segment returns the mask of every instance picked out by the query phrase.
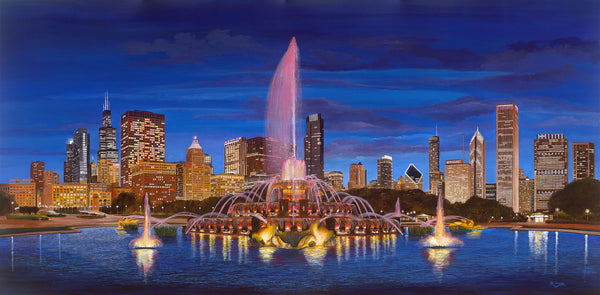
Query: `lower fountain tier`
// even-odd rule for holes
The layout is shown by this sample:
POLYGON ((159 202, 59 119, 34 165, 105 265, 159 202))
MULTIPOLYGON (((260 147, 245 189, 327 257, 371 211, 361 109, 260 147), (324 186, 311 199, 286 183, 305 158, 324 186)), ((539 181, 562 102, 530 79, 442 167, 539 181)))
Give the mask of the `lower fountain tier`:
MULTIPOLYGON (((230 218, 218 218, 190 219, 187 227, 191 226, 190 233, 206 233, 219 234, 242 235, 247 235, 258 230, 265 225, 260 219, 249 216, 241 216, 230 218)), ((379 219, 344 217, 332 217, 325 220, 325 227, 335 231, 336 235, 369 235, 378 234, 397 233, 396 229, 386 222, 379 219)), ((322 218, 299 218, 285 217, 283 218, 268 218, 267 221, 277 225, 279 230, 287 232, 293 231, 300 232, 308 230, 312 223, 322 218)))
POLYGON ((352 204, 334 203, 317 203, 309 202, 305 199, 301 199, 297 201, 292 201, 285 199, 280 199, 279 201, 273 202, 239 203, 231 206, 227 214, 234 217, 247 216, 253 214, 257 214, 265 218, 271 218, 275 217, 280 218, 290 217, 309 218, 320 218, 335 214, 343 215, 345 214, 357 216, 356 206, 352 204))

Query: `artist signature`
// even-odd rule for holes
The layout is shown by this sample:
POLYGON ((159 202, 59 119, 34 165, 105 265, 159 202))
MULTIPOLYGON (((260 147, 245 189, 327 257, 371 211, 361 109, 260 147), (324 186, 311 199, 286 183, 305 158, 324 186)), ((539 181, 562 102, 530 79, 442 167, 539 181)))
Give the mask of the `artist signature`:
POLYGON ((552 286, 555 288, 564 287, 566 287, 566 284, 562 282, 557 282, 551 281, 550 284, 552 286))

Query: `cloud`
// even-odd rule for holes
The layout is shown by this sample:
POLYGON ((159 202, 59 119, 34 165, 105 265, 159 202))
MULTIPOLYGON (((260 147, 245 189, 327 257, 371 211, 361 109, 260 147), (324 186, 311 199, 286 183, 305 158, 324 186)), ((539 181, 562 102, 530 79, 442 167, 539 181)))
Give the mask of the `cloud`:
POLYGON ((325 153, 327 158, 341 158, 356 157, 379 156, 386 154, 417 153, 426 153, 428 150, 427 146, 423 145, 410 145, 402 143, 402 141, 396 138, 383 138, 379 139, 374 139, 368 142, 364 142, 356 139, 341 139, 335 140, 331 143, 325 146, 325 153))
POLYGON ((561 116, 557 116, 549 120, 544 121, 534 125, 533 128, 550 127, 559 127, 563 128, 568 127, 586 127, 593 126, 600 127, 600 118, 596 116, 588 117, 561 116))
POLYGON ((175 34, 171 40, 159 38, 151 42, 144 42, 138 41, 125 44, 125 49, 129 54, 138 55, 146 55, 152 53, 161 53, 166 55, 168 59, 161 59, 164 63, 175 64, 193 61, 198 61, 208 56, 217 56, 234 52, 242 53, 248 51, 253 51, 262 47, 254 39, 249 36, 243 35, 231 35, 228 30, 221 30, 217 29, 209 32, 202 38, 193 33, 188 32, 175 34))
POLYGON ((437 104, 426 106, 410 108, 402 107, 403 108, 380 109, 383 112, 396 112, 400 114, 407 114, 416 113, 430 118, 436 121, 454 123, 466 120, 468 118, 488 114, 495 112, 495 105, 494 103, 471 96, 468 96, 437 104))
POLYGON ((528 91, 541 90, 561 87, 566 82, 570 80, 573 76, 574 70, 572 65, 565 65, 565 66, 542 72, 530 73, 515 73, 504 75, 485 77, 484 78, 459 82, 459 84, 468 85, 472 87, 497 90, 505 92, 528 91))

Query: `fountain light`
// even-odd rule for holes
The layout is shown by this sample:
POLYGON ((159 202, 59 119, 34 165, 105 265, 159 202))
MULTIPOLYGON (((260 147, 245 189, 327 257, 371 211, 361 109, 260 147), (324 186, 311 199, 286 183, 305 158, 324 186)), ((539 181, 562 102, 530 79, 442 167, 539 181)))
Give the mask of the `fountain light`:
POLYGON ((151 234, 150 221, 151 218, 150 213, 150 208, 148 200, 148 195, 146 192, 145 196, 144 207, 144 222, 143 231, 142 235, 135 239, 130 242, 130 246, 137 249, 151 249, 156 248, 162 246, 162 242, 158 238, 151 234))

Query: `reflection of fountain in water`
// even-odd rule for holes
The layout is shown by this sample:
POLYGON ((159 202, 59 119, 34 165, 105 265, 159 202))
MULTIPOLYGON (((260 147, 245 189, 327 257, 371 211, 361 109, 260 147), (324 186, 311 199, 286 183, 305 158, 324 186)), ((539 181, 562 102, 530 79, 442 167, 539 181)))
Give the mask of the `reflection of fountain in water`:
POLYGON ((587 272, 588 256, 588 234, 585 234, 585 238, 584 253, 584 261, 583 272, 583 276, 584 282, 586 279, 587 272))
POLYGON ((327 247, 317 246, 316 247, 304 248, 302 251, 309 265, 319 267, 323 267, 324 265, 325 259, 327 252, 327 247))
POLYGON ((555 262, 554 273, 557 274, 558 274, 558 232, 559 231, 555 232, 555 249, 554 258, 555 262))
POLYGON ((515 230, 514 233, 514 255, 517 256, 518 250, 518 231, 515 230))
POLYGON ((428 248, 424 250, 427 256, 427 261, 432 264, 433 268, 434 275, 440 282, 443 276, 443 270, 449 267, 450 263, 453 259, 452 254, 455 249, 447 248, 428 248))
POLYGON ((146 280, 147 275, 151 274, 152 272, 157 253, 157 250, 149 248, 139 248, 134 250, 133 248, 132 253, 136 260, 136 263, 143 274, 146 280))
POLYGON ((421 244, 427 247, 435 248, 452 247, 458 246, 464 243, 459 239, 454 237, 449 233, 445 231, 444 219, 443 203, 443 199, 440 193, 438 197, 437 210, 436 224, 434 228, 434 234, 426 237, 421 240, 421 244))
POLYGON ((278 248, 272 247, 260 247, 259 250, 259 255, 262 261, 268 264, 272 261, 273 257, 273 255, 277 249, 278 248))
POLYGON ((548 231, 529 231, 528 234, 529 242, 529 246, 530 252, 534 258, 539 259, 544 258, 544 260, 547 260, 547 253, 548 231))
POLYGON ((151 218, 150 213, 150 209, 147 192, 145 196, 144 207, 144 222, 143 231, 142 235, 135 239, 130 242, 130 247, 138 249, 149 249, 156 248, 162 246, 162 242, 158 238, 151 234, 150 221, 151 218))

